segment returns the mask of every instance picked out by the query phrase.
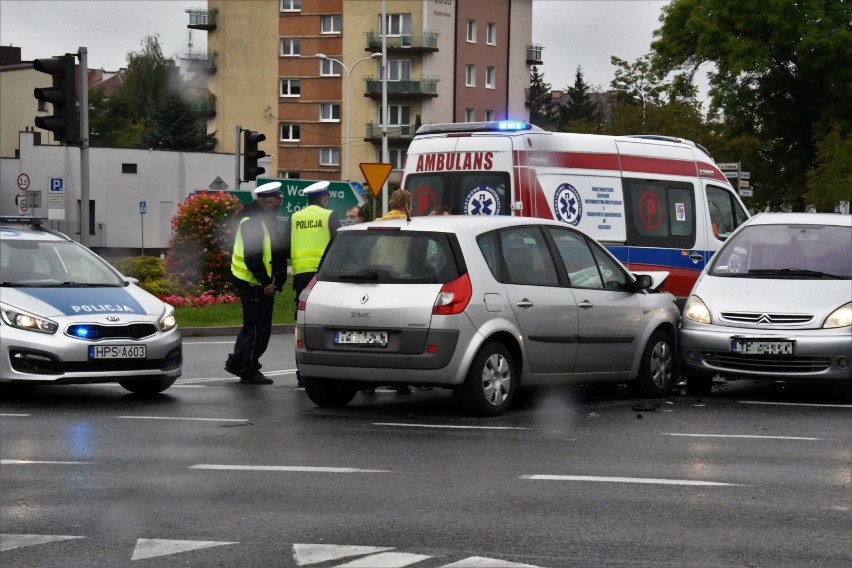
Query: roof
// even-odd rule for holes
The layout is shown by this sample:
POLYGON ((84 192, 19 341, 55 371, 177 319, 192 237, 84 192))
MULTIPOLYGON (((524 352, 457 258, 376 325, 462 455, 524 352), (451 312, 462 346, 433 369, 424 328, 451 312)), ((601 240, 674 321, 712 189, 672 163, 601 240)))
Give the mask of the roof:
POLYGON ((771 213, 760 213, 747 220, 748 225, 792 224, 829 225, 852 227, 852 215, 836 213, 806 213, 784 212, 775 212, 771 213))

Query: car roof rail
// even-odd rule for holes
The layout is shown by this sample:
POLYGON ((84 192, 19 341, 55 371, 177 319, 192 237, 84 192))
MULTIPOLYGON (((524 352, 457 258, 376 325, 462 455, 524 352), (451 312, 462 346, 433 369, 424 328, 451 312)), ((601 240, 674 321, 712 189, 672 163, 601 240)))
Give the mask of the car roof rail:
POLYGON ((670 136, 658 135, 628 135, 629 138, 635 138, 671 142, 686 144, 694 147, 698 149, 708 156, 712 160, 712 156, 708 150, 702 145, 687 139, 670 136))
POLYGON ((42 228, 43 224, 48 219, 43 217, 21 216, 0 216, 0 223, 29 225, 35 228, 42 228))

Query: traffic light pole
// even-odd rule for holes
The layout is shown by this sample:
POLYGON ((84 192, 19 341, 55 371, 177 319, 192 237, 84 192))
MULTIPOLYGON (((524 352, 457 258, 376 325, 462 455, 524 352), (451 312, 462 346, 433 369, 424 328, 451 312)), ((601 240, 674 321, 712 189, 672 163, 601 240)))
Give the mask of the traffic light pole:
POLYGON ((80 243, 86 247, 88 242, 90 220, 89 203, 89 159, 88 96, 87 47, 79 47, 79 72, 80 94, 80 142, 81 188, 80 243))
POLYGON ((240 190, 241 179, 240 172, 241 144, 242 129, 240 125, 237 125, 235 135, 235 186, 236 190, 240 190))

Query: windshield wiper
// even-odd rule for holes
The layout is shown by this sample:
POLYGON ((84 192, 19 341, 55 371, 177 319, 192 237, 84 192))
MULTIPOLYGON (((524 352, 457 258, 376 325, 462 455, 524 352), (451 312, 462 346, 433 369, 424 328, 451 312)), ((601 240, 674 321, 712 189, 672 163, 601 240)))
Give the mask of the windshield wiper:
POLYGON ((349 274, 344 274, 337 277, 340 280, 350 280, 373 281, 377 281, 379 277, 378 273, 373 270, 363 270, 358 272, 349 274))
POLYGON ((770 275, 793 276, 803 276, 807 277, 820 278, 825 276, 833 278, 838 278, 838 276, 817 271, 795 268, 784 268, 782 269, 752 269, 748 271, 748 275, 770 275))

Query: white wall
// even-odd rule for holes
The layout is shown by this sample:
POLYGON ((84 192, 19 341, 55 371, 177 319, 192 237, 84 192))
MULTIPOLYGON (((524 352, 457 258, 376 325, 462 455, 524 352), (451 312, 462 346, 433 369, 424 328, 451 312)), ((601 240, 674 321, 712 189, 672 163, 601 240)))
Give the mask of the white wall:
MULTIPOLYGON (((176 214, 178 205, 193 192, 206 189, 219 176, 231 190, 235 189, 235 163, 233 154, 136 150, 108 148, 89 148, 89 199, 95 201, 95 218, 96 234, 88 236, 85 242, 89 247, 120 248, 141 248, 144 220, 144 249, 167 249, 171 234, 170 219, 176 214), (137 174, 122 174, 122 164, 136 164, 137 174), (139 201, 146 201, 147 212, 143 217, 139 212, 139 201)), ((41 207, 27 212, 38 217, 48 217, 48 197, 50 178, 63 178, 65 190, 65 222, 53 221, 48 225, 67 234, 76 240, 80 241, 77 202, 80 198, 80 148, 67 146, 34 146, 32 132, 21 132, 20 137, 20 152, 18 158, 0 158, 0 215, 18 215, 15 197, 18 193, 17 179, 21 173, 26 173, 30 180, 29 190, 41 191, 41 207)), ((241 190, 254 188, 254 182, 242 183, 241 190)))

